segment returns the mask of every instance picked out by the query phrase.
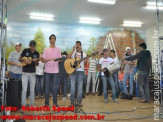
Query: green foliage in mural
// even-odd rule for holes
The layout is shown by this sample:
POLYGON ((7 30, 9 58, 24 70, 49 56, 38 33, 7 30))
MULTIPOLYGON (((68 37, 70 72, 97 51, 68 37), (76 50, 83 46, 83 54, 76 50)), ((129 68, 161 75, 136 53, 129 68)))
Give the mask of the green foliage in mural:
POLYGON ((36 49, 39 53, 43 53, 44 50, 46 46, 45 43, 45 38, 43 33, 41 29, 42 28, 38 28, 37 32, 35 33, 34 40, 35 40, 37 44, 36 49))
POLYGON ((87 51, 86 52, 87 56, 88 55, 92 54, 93 51, 95 51, 97 42, 96 38, 92 37, 89 41, 89 47, 87 51))

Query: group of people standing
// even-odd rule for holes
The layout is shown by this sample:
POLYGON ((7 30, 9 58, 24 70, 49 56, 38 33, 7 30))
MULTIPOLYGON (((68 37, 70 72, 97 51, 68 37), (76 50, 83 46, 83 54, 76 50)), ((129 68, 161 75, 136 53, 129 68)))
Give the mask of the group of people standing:
MULTIPOLYGON (((78 58, 83 58, 87 57, 86 53, 82 49, 82 45, 80 41, 77 41, 74 46, 72 51, 67 55, 61 55, 61 50, 55 45, 56 41, 56 37, 53 33, 49 38, 50 46, 44 49, 42 54, 35 50, 37 45, 35 40, 31 40, 29 44, 29 48, 25 48, 21 53, 21 43, 16 43, 15 47, 16 51, 11 52, 8 59, 8 64, 10 64, 9 71, 10 78, 18 79, 22 79, 22 97, 21 95, 22 100, 21 102, 22 106, 26 106, 26 98, 28 83, 29 81, 30 87, 30 106, 34 106, 34 101, 35 95, 38 97, 40 90, 41 94, 41 98, 43 98, 43 93, 45 92, 45 106, 49 106, 49 95, 52 94, 53 98, 53 105, 58 106, 57 101, 57 94, 59 93, 59 89, 62 81, 63 81, 63 98, 66 98, 67 84, 68 79, 69 75, 66 72, 64 68, 64 62, 66 59, 80 57, 78 58), (45 84, 45 90, 44 89, 45 84)), ((119 63, 118 57, 116 57, 114 50, 110 50, 110 54, 107 49, 103 49, 103 56, 98 60, 95 56, 91 57, 88 61, 89 63, 88 74, 86 82, 84 81, 85 77, 84 61, 80 62, 80 67, 75 70, 75 72, 70 75, 71 82, 70 83, 70 100, 71 102, 70 106, 73 106, 75 101, 75 95, 77 90, 77 96, 78 104, 81 108, 82 102, 83 93, 86 89, 86 94, 90 94, 89 93, 90 82, 92 78, 92 92, 95 96, 96 74, 99 69, 99 74, 103 84, 104 102, 106 103, 108 102, 107 85, 108 80, 111 86, 112 92, 113 102, 118 103, 116 98, 119 93, 119 87, 118 72, 114 73, 112 76, 108 77, 104 76, 105 68, 113 64, 119 63), (85 82, 85 90, 83 90, 83 85, 85 82)), ((139 71, 138 80, 138 84, 140 91, 142 101, 149 101, 149 96, 148 91, 149 93, 148 78, 149 74, 148 70, 150 69, 151 65, 149 61, 151 59, 151 55, 149 51, 146 51, 146 44, 142 42, 142 45, 138 45, 143 49, 137 54, 133 56, 129 47, 126 48, 126 52, 124 56, 124 62, 125 66, 124 69, 125 72, 123 80, 123 94, 122 98, 127 99, 125 98, 132 99, 133 93, 133 81, 135 61, 132 60, 138 59, 137 63, 139 71), (130 92, 128 95, 127 89, 126 82, 128 78, 130 78, 129 82, 130 88, 130 92), (142 82, 144 82, 146 86, 145 87, 145 95, 142 86, 142 82)))

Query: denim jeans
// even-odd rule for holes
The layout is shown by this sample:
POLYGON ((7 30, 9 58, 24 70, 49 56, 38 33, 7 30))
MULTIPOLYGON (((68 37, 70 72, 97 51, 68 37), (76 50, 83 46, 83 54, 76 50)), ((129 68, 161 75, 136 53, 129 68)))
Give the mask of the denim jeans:
POLYGON ((93 88, 92 89, 92 93, 95 93, 95 89, 96 81, 96 72, 88 72, 87 84, 86 89, 86 93, 90 92, 89 91, 89 84, 90 86, 91 79, 92 77, 93 88))
POLYGON ((137 83, 138 81, 138 85, 140 97, 142 100, 150 101, 149 92, 149 73, 148 72, 140 71, 139 70, 138 78, 137 83), (143 90, 143 86, 144 84, 144 88, 143 90))
POLYGON ((45 105, 48 105, 49 107, 49 97, 51 86, 52 86, 53 101, 53 105, 57 105, 57 85, 58 77, 58 73, 45 73, 45 105))
POLYGON ((118 77, 118 73, 114 73, 113 76, 113 77, 115 84, 116 93, 118 94, 119 90, 119 86, 118 77))
POLYGON ((130 93, 129 94, 132 95, 133 95, 133 83, 134 73, 128 74, 130 73, 126 73, 124 74, 123 83, 124 92, 127 96, 128 95, 127 85, 127 81, 129 77, 130 78, 129 83, 130 89, 130 93))
POLYGON ((12 79, 16 79, 21 80, 22 78, 22 74, 16 74, 12 72, 9 72, 10 78, 12 79))
POLYGON ((38 96, 40 92, 41 97, 42 95, 43 97, 44 87, 44 76, 42 75, 36 75, 36 84, 35 88, 36 92, 35 90, 36 94, 34 95, 38 96))
POLYGON ((119 81, 119 84, 120 92, 123 92, 123 81, 119 81))
POLYGON ((107 80, 108 80, 112 88, 112 92, 113 100, 116 99, 116 93, 115 88, 115 84, 113 79, 112 76, 108 78, 106 76, 102 75, 101 76, 103 84, 103 87, 104 99, 108 99, 107 88, 107 80))
POLYGON ((71 102, 74 102, 75 95, 77 91, 75 90, 78 89, 78 101, 80 101, 81 103, 82 99, 83 87, 84 73, 84 71, 76 71, 72 74, 71 75, 71 85, 70 98, 71 102))
POLYGON ((36 78, 36 74, 34 73, 30 73, 22 72, 22 103, 21 101, 22 105, 26 106, 26 95, 28 84, 28 80, 30 84, 30 105, 34 105, 34 93, 36 78))

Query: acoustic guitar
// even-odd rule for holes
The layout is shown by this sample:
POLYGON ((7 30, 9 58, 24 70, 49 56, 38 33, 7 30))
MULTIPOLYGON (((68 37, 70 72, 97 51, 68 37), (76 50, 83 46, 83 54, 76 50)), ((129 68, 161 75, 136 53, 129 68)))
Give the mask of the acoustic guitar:
MULTIPOLYGON (((24 57, 22 58, 29 61, 29 64, 33 63, 31 62, 35 60, 30 57, 24 57)), ((36 58, 37 61, 42 60, 44 59, 41 57, 40 58, 36 58)), ((27 64, 24 62, 22 62, 22 66, 26 66, 27 64)))
POLYGON ((66 59, 64 63, 64 65, 65 69, 68 74, 73 74, 71 73, 75 72, 75 70, 81 67, 80 64, 80 63, 86 59, 92 57, 90 56, 94 56, 98 54, 98 52, 95 52, 90 55, 86 57, 81 59, 78 57, 71 59, 66 59))

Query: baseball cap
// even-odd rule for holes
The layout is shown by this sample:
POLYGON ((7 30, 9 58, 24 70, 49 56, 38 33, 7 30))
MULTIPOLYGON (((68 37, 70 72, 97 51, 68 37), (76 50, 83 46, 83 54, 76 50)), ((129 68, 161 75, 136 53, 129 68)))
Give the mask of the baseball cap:
POLYGON ((130 47, 126 47, 126 51, 128 50, 132 50, 131 49, 130 47))
POLYGON ((14 44, 16 45, 14 46, 21 45, 21 44, 22 43, 18 42, 14 44))

